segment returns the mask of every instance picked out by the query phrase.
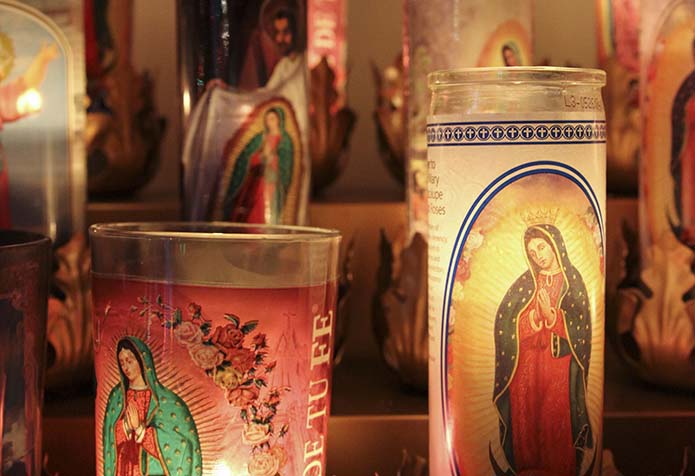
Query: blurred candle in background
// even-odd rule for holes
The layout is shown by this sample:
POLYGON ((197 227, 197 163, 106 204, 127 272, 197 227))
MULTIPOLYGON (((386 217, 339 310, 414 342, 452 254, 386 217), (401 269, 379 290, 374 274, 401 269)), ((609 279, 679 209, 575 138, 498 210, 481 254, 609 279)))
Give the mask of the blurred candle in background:
POLYGON ((305 221, 309 189, 309 134, 306 44, 306 0, 201 1, 179 2, 179 45, 181 90, 186 131, 183 146, 183 183, 184 217, 191 220, 223 220, 254 223, 301 224, 305 221))
POLYGON ((639 249, 630 249, 627 257, 636 257, 625 263, 626 275, 618 291, 620 300, 617 326, 619 353, 635 373, 645 379, 656 383, 695 389, 695 330, 692 325, 695 314, 695 276, 692 265, 695 255, 695 4, 691 1, 642 0, 640 37, 641 65, 640 73, 642 133, 639 174, 639 249))
POLYGON ((607 72, 607 83, 604 93, 606 109, 608 134, 607 151, 607 185, 610 193, 636 195, 639 152, 641 136, 639 101, 639 69, 640 65, 639 44, 640 0, 596 0, 595 7, 597 18, 597 39, 599 67, 607 72))
POLYGON ((529 66, 533 60, 532 24, 533 0, 405 0, 404 59, 407 72, 407 133, 408 137, 406 181, 410 234, 420 233, 427 237, 427 216, 428 212, 426 152, 427 146, 426 131, 426 120, 431 96, 427 86, 427 74, 436 70, 481 66, 529 66))
POLYGON ((0 228, 16 227, 47 235, 58 245, 62 245, 83 228, 85 204, 85 163, 82 136, 85 112, 82 106, 85 92, 84 47, 81 0, 57 0, 49 3, 38 0, 28 0, 23 2, 0 1, 0 55, 3 59, 0 69, 0 129, 3 133, 0 148, 0 228))
POLYGON ((51 267, 51 241, 44 236, 20 231, 0 230, 0 465, 0 474, 7 475, 39 476, 43 474, 42 429, 42 417, 46 346, 46 324, 47 304, 51 267))

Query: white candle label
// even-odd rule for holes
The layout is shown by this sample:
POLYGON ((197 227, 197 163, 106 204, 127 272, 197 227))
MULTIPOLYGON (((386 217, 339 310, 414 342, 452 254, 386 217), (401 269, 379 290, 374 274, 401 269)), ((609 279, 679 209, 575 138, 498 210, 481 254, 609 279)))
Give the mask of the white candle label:
POLYGON ((452 116, 431 116, 427 130, 428 144, 429 246, 430 366, 430 457, 433 474, 486 474, 504 476, 515 474, 597 475, 600 471, 603 376, 605 155, 605 124, 599 102, 576 98, 559 114, 452 116))
POLYGON ((232 289, 95 278, 95 364, 98 382, 96 404, 97 476, 128 476, 144 474, 163 474, 171 476, 227 476, 324 475, 326 435, 329 407, 335 286, 277 289, 232 289))

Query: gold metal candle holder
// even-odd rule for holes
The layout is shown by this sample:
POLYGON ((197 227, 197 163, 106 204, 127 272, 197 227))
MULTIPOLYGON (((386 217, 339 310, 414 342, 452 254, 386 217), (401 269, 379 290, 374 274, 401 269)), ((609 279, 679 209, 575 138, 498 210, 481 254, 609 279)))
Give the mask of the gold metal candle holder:
POLYGON ((427 292, 427 244, 421 234, 415 234, 410 244, 406 246, 404 235, 390 243, 382 231, 380 246, 380 264, 377 281, 377 288, 373 304, 373 324, 376 338, 386 363, 397 373, 404 384, 420 390, 426 390, 428 383, 428 337, 427 292))

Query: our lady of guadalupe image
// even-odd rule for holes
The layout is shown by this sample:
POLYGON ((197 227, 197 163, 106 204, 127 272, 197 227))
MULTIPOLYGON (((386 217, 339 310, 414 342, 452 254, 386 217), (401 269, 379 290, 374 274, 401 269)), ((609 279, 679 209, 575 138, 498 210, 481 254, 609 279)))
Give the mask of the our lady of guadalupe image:
POLYGON ((202 454, 195 422, 186 404, 180 397, 159 382, 151 350, 143 341, 135 337, 128 336, 119 340, 114 358, 117 359, 120 381, 111 391, 108 397, 103 424, 103 475, 108 476, 142 476, 146 475, 197 476, 202 475, 202 454))
POLYGON ((674 1, 666 8, 658 2, 644 3, 645 15, 653 20, 645 23, 641 46, 643 51, 642 80, 644 87, 642 92, 643 124, 644 129, 641 186, 644 191, 642 202, 645 213, 644 241, 648 246, 658 242, 660 247, 666 247, 664 240, 674 239, 686 247, 695 248, 695 127, 695 18, 690 3, 683 1, 674 1))
POLYGON ((642 133, 640 155, 639 240, 629 252, 639 253, 640 259, 631 263, 626 257, 625 264, 635 264, 635 272, 625 274, 616 294, 620 317, 617 329, 620 357, 644 378, 652 382, 677 387, 694 388, 693 360, 695 356, 695 336, 693 302, 695 298, 695 276, 692 265, 695 253, 695 13, 690 0, 641 0, 640 5, 640 102, 642 133))
POLYGON ((600 470, 603 392, 603 300, 605 273, 602 214, 592 197, 592 191, 558 174, 542 172, 522 177, 500 188, 480 210, 476 219, 462 228, 464 239, 454 254, 457 258, 450 290, 450 305, 443 324, 446 334, 445 389, 447 398, 443 416, 451 434, 450 463, 466 474, 488 474, 500 476, 595 476, 600 470))
MULTIPOLYGON (((526 228, 523 239, 523 250, 529 268, 510 287, 500 305, 495 320, 496 367, 493 400, 499 412, 500 440, 507 460, 517 475, 580 475, 579 469, 585 453, 595 446, 586 404, 586 390, 591 351, 591 315, 588 292, 581 274, 573 265, 560 230, 551 224, 540 224, 526 228)), ((494 469, 497 475, 509 475, 498 466, 494 469)), ((493 468, 498 463, 491 457, 493 468)))
MULTIPOLYGON (((680 225, 675 225, 674 230, 683 243, 691 247, 695 247, 695 61, 693 63, 693 71, 682 82, 674 99, 671 114, 672 138, 670 163, 674 181, 675 204, 680 220, 680 225)), ((692 53, 692 58, 695 60, 695 30, 692 42, 689 46, 692 53)))
MULTIPOLYGON (((297 147, 288 133, 288 121, 293 121, 289 125, 289 129, 297 129, 293 111, 289 105, 278 104, 265 110, 262 115, 262 121, 258 125, 260 130, 244 145, 237 157, 227 155, 225 159, 231 168, 231 177, 223 196, 223 219, 232 221, 254 223, 274 222, 282 214, 293 179, 294 165, 300 158, 296 152, 297 147)), ((233 154, 237 138, 230 140, 227 154, 233 154)))

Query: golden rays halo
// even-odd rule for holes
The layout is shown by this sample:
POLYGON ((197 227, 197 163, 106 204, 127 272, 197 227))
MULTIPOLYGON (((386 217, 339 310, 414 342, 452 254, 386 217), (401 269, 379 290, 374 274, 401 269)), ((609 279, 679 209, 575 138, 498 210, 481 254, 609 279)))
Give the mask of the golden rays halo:
POLYGON ((671 174, 671 153, 672 129, 671 118, 673 101, 683 80, 691 73, 695 67, 693 60, 693 41, 695 37, 695 17, 692 13, 690 4, 685 2, 672 2, 661 21, 647 69, 648 80, 644 89, 642 103, 646 105, 646 110, 643 114, 643 125, 646 130, 642 163, 647 178, 646 209, 649 231, 648 240, 658 240, 664 232, 670 231, 669 219, 674 223, 679 223, 673 190, 674 180, 671 174))
MULTIPOLYGON (((135 337, 145 342, 151 352, 154 362, 156 375, 160 383, 180 397, 187 405, 197 429, 203 460, 203 476, 213 474, 217 461, 222 459, 224 450, 222 443, 228 431, 228 421, 222 422, 219 410, 220 402, 215 400, 205 386, 199 384, 202 375, 193 377, 176 364, 180 356, 178 350, 172 347, 179 345, 170 333, 166 334, 172 338, 163 341, 148 334, 146 322, 137 322, 132 316, 133 323, 112 334, 107 342, 103 342, 96 362, 99 366, 99 388, 95 404, 96 416, 96 434, 101 435, 103 431, 103 421, 109 394, 114 387, 121 384, 120 373, 115 352, 119 341, 125 337, 135 337)), ((103 467, 103 448, 101 438, 97 438, 97 469, 103 467)), ((104 474, 100 469, 97 474, 104 474)))
POLYGON ((468 262, 470 273, 465 281, 459 280, 451 302, 451 311, 455 317, 448 339, 447 352, 451 364, 448 370, 448 419, 452 426, 452 441, 459 466, 465 461, 465 474, 488 474, 490 466, 488 452, 488 444, 499 462, 506 461, 499 441, 498 415, 493 402, 495 363, 494 318, 505 294, 514 281, 528 269, 524 249, 523 238, 529 216, 540 216, 549 210, 564 239, 571 262, 581 274, 588 290, 592 312, 592 349, 588 382, 587 403, 596 441, 600 441, 598 430, 602 413, 603 347, 603 272, 601 264, 600 237, 591 221, 596 217, 589 200, 579 187, 567 178, 555 174, 543 173, 521 178, 500 191, 481 212, 470 232, 483 235, 482 245, 470 252, 464 247, 462 255, 468 262))

